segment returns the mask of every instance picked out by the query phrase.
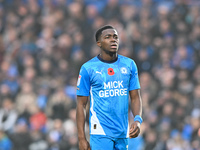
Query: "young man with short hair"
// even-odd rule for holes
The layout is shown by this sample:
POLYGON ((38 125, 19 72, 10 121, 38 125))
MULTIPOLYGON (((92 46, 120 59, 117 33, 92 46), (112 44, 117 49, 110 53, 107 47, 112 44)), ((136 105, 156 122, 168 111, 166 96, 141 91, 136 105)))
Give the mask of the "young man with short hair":
POLYGON ((133 138, 138 136, 140 132, 140 126, 142 122, 142 104, 140 94, 140 86, 138 76, 138 71, 135 63, 132 59, 122 56, 117 53, 119 45, 119 39, 117 31, 111 26, 104 26, 97 31, 95 35, 97 46, 101 49, 101 53, 81 66, 77 84, 77 124, 79 144, 79 150, 127 150, 128 148, 128 137, 133 138), (88 99, 90 95, 90 115, 89 119, 90 135, 90 143, 86 140, 85 131, 85 110, 88 99), (128 119, 129 95, 131 100, 131 109, 133 113, 134 117, 134 121, 131 125, 129 131, 128 119))

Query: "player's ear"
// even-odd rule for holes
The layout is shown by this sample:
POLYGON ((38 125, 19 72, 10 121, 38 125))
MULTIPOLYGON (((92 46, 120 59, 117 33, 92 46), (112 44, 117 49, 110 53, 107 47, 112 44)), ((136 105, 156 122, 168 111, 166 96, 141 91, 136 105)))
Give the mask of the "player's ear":
POLYGON ((101 42, 98 40, 96 43, 98 47, 101 47, 101 42))

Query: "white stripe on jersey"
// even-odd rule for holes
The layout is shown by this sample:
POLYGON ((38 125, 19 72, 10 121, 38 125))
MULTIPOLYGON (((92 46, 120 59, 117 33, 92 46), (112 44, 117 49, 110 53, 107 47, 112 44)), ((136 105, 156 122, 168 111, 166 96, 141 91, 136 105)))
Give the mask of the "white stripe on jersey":
POLYGON ((127 133, 126 138, 130 137, 129 136, 129 122, 128 124, 127 133))
POLYGON ((101 125, 100 124, 99 120, 96 115, 96 113, 93 109, 94 100, 92 90, 92 86, 90 90, 91 101, 91 105, 90 110, 92 114, 90 122, 91 124, 90 128, 91 126, 90 134, 102 135, 106 135, 101 125), (94 127, 95 125, 95 129, 94 127))

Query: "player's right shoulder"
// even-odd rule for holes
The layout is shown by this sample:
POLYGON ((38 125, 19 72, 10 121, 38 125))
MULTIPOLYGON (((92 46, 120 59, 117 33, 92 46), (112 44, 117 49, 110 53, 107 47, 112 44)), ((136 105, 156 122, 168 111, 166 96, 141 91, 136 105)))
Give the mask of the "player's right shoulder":
POLYGON ((84 63, 82 66, 83 67, 87 70, 90 68, 94 66, 94 64, 98 61, 97 57, 95 57, 91 59, 84 63))

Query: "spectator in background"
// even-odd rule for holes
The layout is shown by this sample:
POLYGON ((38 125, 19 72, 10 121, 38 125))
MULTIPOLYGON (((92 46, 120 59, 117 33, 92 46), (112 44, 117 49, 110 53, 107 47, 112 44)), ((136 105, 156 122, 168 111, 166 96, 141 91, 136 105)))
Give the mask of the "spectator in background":
POLYGON ((0 150, 12 150, 13 146, 11 141, 8 136, 4 133, 4 131, 0 129, 0 150))
POLYGON ((31 84, 29 82, 25 82, 20 86, 22 86, 21 88, 21 92, 17 94, 16 99, 16 108, 19 113, 19 117, 22 118, 20 117, 24 118, 28 121, 29 121, 30 113, 30 107, 34 107, 36 104, 36 95, 31 84))
POLYGON ((50 88, 45 85, 44 85, 40 87, 37 92, 37 98, 36 102, 37 100, 37 105, 39 108, 40 109, 43 111, 45 111, 49 96, 50 88))
POLYGON ((117 0, 108 0, 108 4, 107 4, 102 12, 103 12, 102 16, 107 20, 108 20, 121 16, 119 14, 120 10, 119 5, 119 1, 117 0))
POLYGON ((47 150, 48 148, 48 144, 45 138, 44 133, 43 135, 40 131, 36 130, 32 130, 31 133, 31 137, 32 141, 30 145, 29 146, 29 150, 47 150))
POLYGON ((200 84, 200 65, 197 65, 197 66, 192 75, 193 77, 193 79, 195 83, 200 84))
POLYGON ((60 148, 68 149, 68 144, 66 143, 64 143, 63 136, 64 133, 62 124, 63 124, 62 120, 58 119, 55 119, 52 123, 52 127, 49 128, 49 131, 47 136, 47 140, 49 144, 49 148, 47 148, 51 150, 58 149, 62 149, 60 148))
POLYGON ((171 150, 179 149, 184 150, 192 150, 188 142, 189 141, 184 141, 181 136, 179 131, 174 130, 172 133, 172 138, 167 141, 167 148, 171 150))
POLYGON ((18 73, 16 65, 12 64, 11 63, 8 69, 6 75, 5 73, 5 78, 3 78, 2 83, 3 84, 9 85, 8 86, 11 91, 12 95, 16 95, 16 92, 17 94, 19 87, 19 83, 17 75, 18 77, 18 73))
MULTIPOLYGON (((68 116, 69 120, 68 118, 63 124, 64 129, 66 138, 69 139, 74 136, 76 135, 77 131, 76 126, 75 128, 76 122, 76 110, 77 109, 73 108, 69 111, 68 116)), ((86 129, 88 128, 86 127, 85 127, 86 129)), ((85 131, 88 132, 88 130, 85 131)))
POLYGON ((47 131, 45 131, 46 129, 46 121, 47 119, 45 113, 40 110, 38 106, 34 105, 30 107, 30 116, 31 114, 30 118, 29 123, 30 121, 30 129, 33 130, 38 130, 44 133, 47 131))
POLYGON ((144 147, 144 150, 146 150, 155 149, 157 140, 157 132, 156 134, 155 130, 152 130, 151 128, 145 132, 145 141, 147 141, 147 142, 144 147))
POLYGON ((195 109, 200 112, 200 84, 197 84, 194 89, 193 94, 193 108, 195 111, 195 109))
MULTIPOLYGON (((12 94, 8 85, 4 84, 2 84, 0 85, 0 89, 1 99, 3 100, 5 98, 11 97, 12 99, 12 94)), ((2 105, 2 101, 1 102, 0 100, 0 107, 2 105)))
POLYGON ((15 106, 12 100, 8 98, 7 98, 3 99, 2 109, 1 107, 0 109, 0 129, 7 132, 8 133, 12 133, 15 123, 17 119, 18 115, 17 111, 15 110, 15 106))
POLYGON ((1 82, 1 92, 2 98, 7 97, 7 96, 10 97, 14 97, 17 93, 19 89, 19 85, 18 76, 17 66, 11 63, 11 61, 9 57, 7 59, 3 60, 2 64, 1 65, 1 76, 0 74, 1 82))
POLYGON ((50 98, 47 104, 46 111, 47 116, 53 119, 59 119, 63 120, 66 119, 68 111, 70 110, 72 104, 72 100, 66 95, 63 88, 61 86, 60 88, 56 90, 56 91, 50 98))
POLYGON ((13 133, 10 136, 10 138, 13 144, 13 148, 15 148, 12 150, 27 150, 29 149, 29 145, 30 145, 32 141, 28 127, 28 122, 23 118, 19 118, 17 122, 13 133))

